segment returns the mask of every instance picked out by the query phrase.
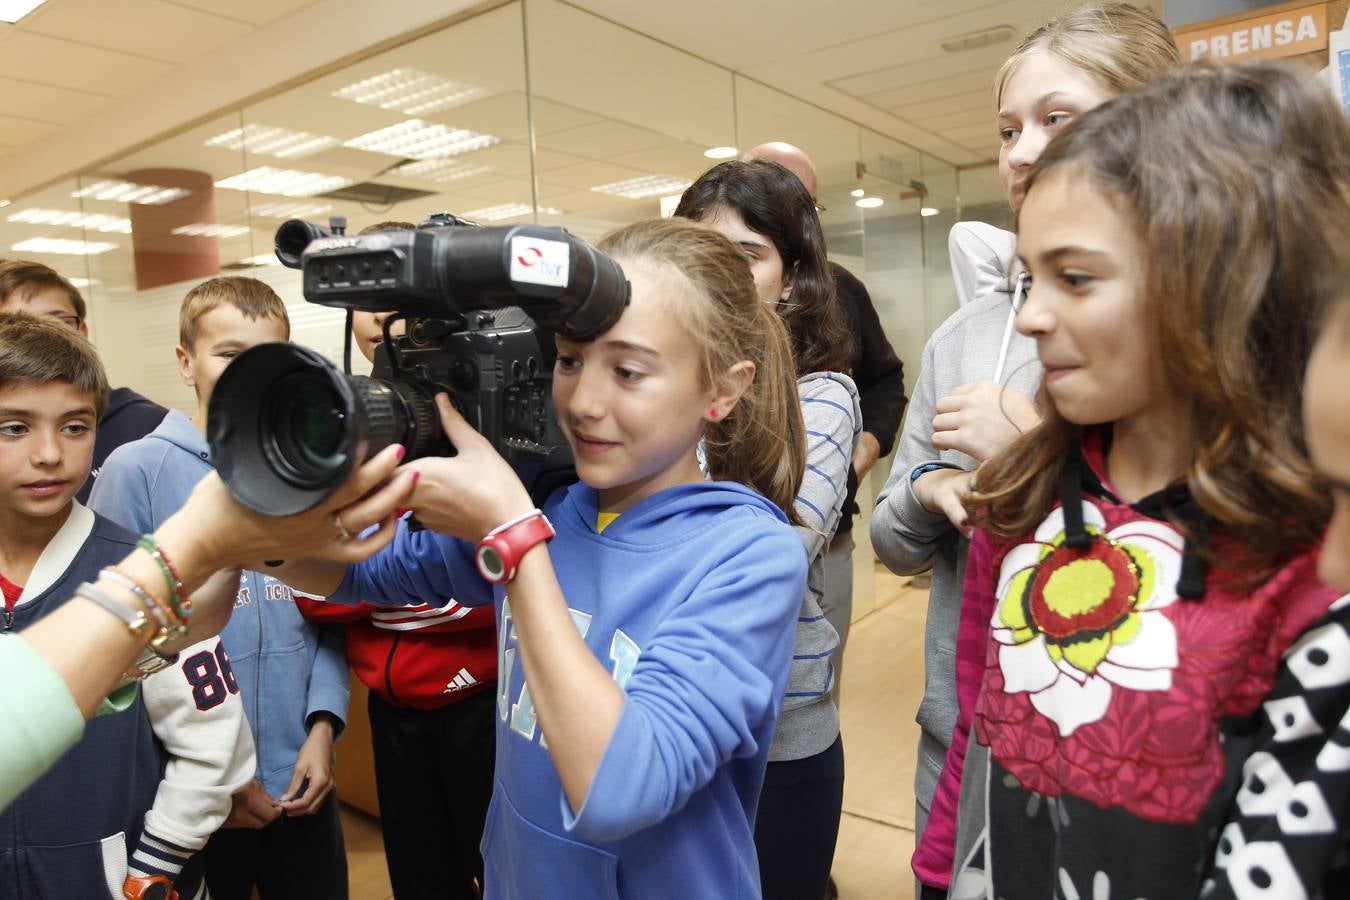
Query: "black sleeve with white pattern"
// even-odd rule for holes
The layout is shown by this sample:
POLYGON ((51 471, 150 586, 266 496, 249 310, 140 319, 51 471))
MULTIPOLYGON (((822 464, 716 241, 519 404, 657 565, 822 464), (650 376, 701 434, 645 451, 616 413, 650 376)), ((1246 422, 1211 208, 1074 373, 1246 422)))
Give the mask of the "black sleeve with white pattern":
POLYGON ((1201 894, 1207 900, 1291 900, 1350 897, 1346 826, 1350 819, 1350 598, 1350 594, 1335 602, 1328 613, 1308 628, 1284 655, 1273 687, 1263 704, 1256 746, 1243 765, 1242 783, 1218 838, 1213 874, 1201 894))

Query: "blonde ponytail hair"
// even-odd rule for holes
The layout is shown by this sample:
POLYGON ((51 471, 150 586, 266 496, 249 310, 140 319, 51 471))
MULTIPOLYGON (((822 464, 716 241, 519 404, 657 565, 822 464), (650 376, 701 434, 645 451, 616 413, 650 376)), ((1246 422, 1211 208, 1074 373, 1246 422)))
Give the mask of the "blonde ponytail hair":
POLYGON ((793 505, 805 470, 805 432, 796 389, 795 370, 786 326, 770 306, 759 299, 745 256, 728 239, 709 227, 681 218, 642 221, 616 230, 602 239, 598 249, 620 260, 641 261, 676 274, 688 289, 674 312, 700 350, 703 363, 702 380, 705 388, 720 384, 734 365, 747 360, 755 364, 755 375, 728 416, 705 427, 704 448, 709 473, 716 479, 738 482, 753 488, 782 510, 792 524, 800 524, 793 505))
POLYGON ((1180 53, 1169 29, 1152 11, 1122 2, 1097 2, 1070 10, 1029 32, 999 70, 995 79, 995 102, 998 107, 1008 82, 1027 57, 1039 52, 1046 52, 1090 76, 1115 97, 1134 90, 1182 64, 1180 53))

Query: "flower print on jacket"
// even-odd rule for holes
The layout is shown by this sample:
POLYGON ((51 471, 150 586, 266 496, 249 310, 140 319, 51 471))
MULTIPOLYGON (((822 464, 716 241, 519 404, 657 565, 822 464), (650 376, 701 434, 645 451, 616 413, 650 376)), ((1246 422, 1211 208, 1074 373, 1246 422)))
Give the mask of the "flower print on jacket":
POLYGON ((991 626, 1005 693, 1026 692, 1036 710, 1054 723, 1061 738, 1070 736, 1080 727, 1103 719, 1115 691, 1169 691, 1178 662, 1176 629, 1162 611, 1177 600, 1176 585, 1185 540, 1171 526, 1155 521, 1131 521, 1109 531, 1096 505, 1083 503, 1084 524, 1094 539, 1084 550, 1066 546, 1063 509, 1055 509, 1036 531, 1032 541, 1013 547, 1002 563, 991 626))

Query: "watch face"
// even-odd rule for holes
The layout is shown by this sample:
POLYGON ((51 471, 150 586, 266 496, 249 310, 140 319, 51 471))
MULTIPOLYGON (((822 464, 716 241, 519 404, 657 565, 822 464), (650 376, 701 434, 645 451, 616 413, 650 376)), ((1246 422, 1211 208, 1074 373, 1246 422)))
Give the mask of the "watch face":
POLYGON ((170 894, 171 886, 163 883, 156 883, 147 887, 141 894, 141 900, 167 900, 170 894))
POLYGON ((496 581, 504 575, 506 567, 501 555, 494 547, 486 545, 478 548, 478 561, 481 573, 489 580, 496 581))

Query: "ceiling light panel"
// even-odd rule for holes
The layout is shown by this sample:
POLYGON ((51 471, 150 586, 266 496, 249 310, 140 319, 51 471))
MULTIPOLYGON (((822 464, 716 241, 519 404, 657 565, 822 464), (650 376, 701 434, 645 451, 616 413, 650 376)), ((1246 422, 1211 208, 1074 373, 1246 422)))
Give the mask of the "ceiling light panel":
POLYGON ((100 232, 130 234, 133 226, 128 218, 119 217, 102 214, 87 214, 79 212, 41 208, 30 208, 13 214, 7 217, 10 222, 45 225, 57 225, 96 230, 100 232))
MULTIPOLYGON (((466 211, 461 214, 464 218, 474 221, 495 221, 529 215, 533 212, 533 206, 523 203, 510 203, 466 211)), ((558 215, 565 214, 563 210, 551 207, 540 207, 539 212, 544 215, 558 215)))
POLYGON ((177 235, 199 237, 209 237, 226 238, 237 237, 248 233, 250 229, 246 226, 225 226, 217 224, 201 223, 194 223, 174 228, 171 233, 177 235))
POLYGON ((11 249, 16 252, 80 256, 101 254, 117 248, 118 244, 107 242, 88 242, 76 240, 45 238, 32 238, 12 245, 11 249))
POLYGON ((281 265, 281 264, 275 253, 270 253, 241 258, 238 262, 239 265, 254 266, 281 265))
POLYGON ((15 23, 47 0, 0 0, 0 22, 15 23))
POLYGON ((428 159, 399 165, 390 170, 390 174, 442 183, 460 180, 494 171, 493 166, 475 166, 447 159, 428 159))
POLYGON ((448 109, 488 96, 488 91, 480 87, 459 82, 441 76, 410 68, 398 68, 333 91, 332 96, 386 109, 397 110, 407 115, 421 115, 448 109))
POLYGON ((187 196, 192 192, 182 188, 149 185, 110 179, 101 181, 73 192, 71 196, 75 198, 83 198, 111 202, 125 202, 143 205, 162 205, 187 196))
POLYGON ((346 187, 354 183, 351 179, 317 173, 263 166, 255 168, 231 177, 215 182, 216 187, 234 190, 299 197, 313 196, 346 187))
POLYGON ((298 158, 324 150, 337 145, 339 141, 334 137, 257 124, 249 124, 204 141, 206 146, 237 150, 242 149, 247 153, 285 158, 298 158))
POLYGON ((284 219, 316 217, 330 213, 333 209, 333 204, 313 202, 277 202, 251 206, 249 211, 251 216, 267 218, 284 219))
POLYGON ((482 149, 500 143, 499 137, 424 121, 419 119, 410 119, 403 122, 356 137, 343 144, 347 147, 420 160, 439 159, 482 149))
POLYGON ((619 196, 631 199, 641 199, 683 191, 692 183, 688 180, 664 175, 652 175, 591 187, 592 191, 619 196))

